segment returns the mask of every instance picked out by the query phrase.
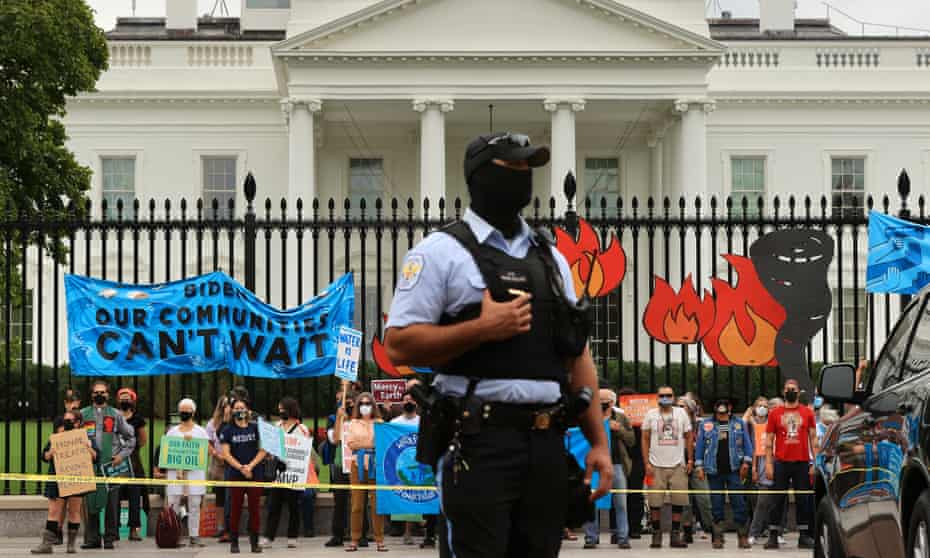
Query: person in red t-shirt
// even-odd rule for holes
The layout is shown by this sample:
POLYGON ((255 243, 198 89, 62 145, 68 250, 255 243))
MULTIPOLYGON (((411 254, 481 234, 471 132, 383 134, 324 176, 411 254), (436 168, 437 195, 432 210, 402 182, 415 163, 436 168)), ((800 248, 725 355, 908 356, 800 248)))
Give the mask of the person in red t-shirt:
MULTIPOLYGON (((789 485, 796 491, 810 491, 811 457, 818 452, 815 417, 811 408, 799 403, 800 392, 799 383, 791 378, 784 383, 784 395, 785 405, 771 410, 766 426, 766 478, 774 481, 775 503, 770 521, 770 537, 765 545, 765 549, 779 549, 778 538, 784 513, 789 485)), ((810 495, 796 495, 797 526, 800 532, 798 547, 804 549, 812 549, 815 545, 810 533, 812 510, 810 495)))

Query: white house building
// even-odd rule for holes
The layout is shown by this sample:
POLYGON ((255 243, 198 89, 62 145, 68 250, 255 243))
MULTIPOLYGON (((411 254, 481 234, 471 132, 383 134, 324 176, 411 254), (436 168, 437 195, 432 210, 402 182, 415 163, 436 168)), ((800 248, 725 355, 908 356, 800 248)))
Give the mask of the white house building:
MULTIPOLYGON (((70 100, 66 119, 70 147, 94 172, 92 201, 128 199, 204 199, 236 200, 237 214, 244 205, 243 178, 251 170, 258 181, 259 199, 287 200, 292 217, 297 199, 351 199, 355 214, 360 199, 389 198, 414 198, 419 215, 423 201, 467 196, 461 163, 468 140, 491 129, 520 131, 552 147, 552 164, 535 175, 535 193, 545 201, 552 195, 563 210, 562 181, 569 170, 578 175, 579 195, 607 199, 608 214, 616 213, 616 198, 687 197, 690 213, 694 197, 786 196, 855 196, 893 194, 899 170, 908 169, 917 193, 930 187, 930 39, 919 37, 863 37, 847 35, 824 20, 797 20, 793 0, 761 0, 761 19, 705 19, 705 0, 242 0, 241 18, 199 18, 194 0, 167 0, 167 18, 121 18, 109 33, 110 65, 96 91, 70 100)), ((863 280, 855 291, 845 284, 844 304, 863 304, 863 280)), ((371 310, 379 293, 366 293, 368 330, 381 317, 371 310)), ((381 309, 388 310, 392 270, 385 268, 381 309)), ((177 266, 191 274, 198 263, 191 253, 177 266)), ((627 288, 623 302, 630 322, 633 301, 627 288)), ((90 271, 99 274, 101 262, 97 253, 90 271)), ((342 250, 336 250, 336 269, 343 269, 342 250)), ((265 293, 264 272, 259 273, 258 293, 265 293)), ((636 280, 646 286, 650 278, 641 272, 636 280)), ((864 333, 865 310, 858 315, 864 333)))

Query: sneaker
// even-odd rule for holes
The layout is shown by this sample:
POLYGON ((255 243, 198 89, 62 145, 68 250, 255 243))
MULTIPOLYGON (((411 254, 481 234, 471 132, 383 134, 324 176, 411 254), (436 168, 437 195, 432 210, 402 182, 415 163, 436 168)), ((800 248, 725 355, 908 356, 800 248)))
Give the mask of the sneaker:
POLYGON ((585 549, 596 549, 598 545, 598 543, 592 540, 586 540, 583 547, 585 549))
POLYGON ((814 540, 810 536, 806 535, 802 535, 799 537, 798 546, 799 549, 814 549, 814 540))
POLYGON ((104 541, 103 548, 106 550, 114 550, 115 546, 113 541, 104 541))
POLYGON ((431 537, 427 537, 426 539, 425 537, 420 546, 421 549, 431 548, 435 548, 435 539, 431 537))
POLYGON ((287 542, 287 548, 290 549, 296 549, 297 547, 297 539, 290 538, 287 542))
POLYGON ((190 547, 199 548, 205 547, 205 544, 201 541, 199 537, 190 537, 189 545, 190 547))
POLYGON ((781 537, 777 535, 773 532, 769 537, 764 546, 765 549, 770 550, 777 550, 779 547, 779 540, 781 537))
POLYGON ((780 535, 778 537, 778 544, 783 546, 784 545, 786 544, 786 541, 784 537, 780 535))
POLYGON ((266 537, 261 537, 259 545, 263 548, 272 548, 273 541, 266 537))
POLYGON ((362 537, 357 545, 361 548, 365 548, 369 546, 369 542, 367 538, 363 536, 363 539, 362 537))
POLYGON ((344 544, 344 539, 337 537, 333 537, 323 545, 326 547, 342 547, 344 544))
POLYGON ((622 549, 627 550, 632 549, 632 548, 631 544, 627 541, 623 541, 625 542, 621 542, 617 543, 617 545, 618 549, 622 549))
POLYGON ((752 546, 761 543, 761 540, 759 540, 754 537, 750 536, 748 539, 749 545, 752 546))

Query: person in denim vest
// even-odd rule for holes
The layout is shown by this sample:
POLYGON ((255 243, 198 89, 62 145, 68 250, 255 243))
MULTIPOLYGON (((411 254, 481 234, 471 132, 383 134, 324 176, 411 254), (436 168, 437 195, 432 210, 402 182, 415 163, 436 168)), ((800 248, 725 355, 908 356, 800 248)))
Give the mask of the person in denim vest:
MULTIPOLYGON (((728 399, 718 399, 714 406, 715 416, 702 420, 699 424, 695 456, 695 464, 698 476, 702 478, 706 475, 710 489, 714 491, 711 496, 714 525, 712 539, 713 548, 718 549, 723 548, 724 542, 725 496, 721 491, 728 490, 740 490, 750 471, 753 453, 753 444, 751 434, 743 420, 732 415, 732 405, 728 399)), ((739 544, 740 549, 751 548, 748 541, 747 523, 748 519, 744 496, 740 494, 729 494, 734 520, 738 528, 739 544)))

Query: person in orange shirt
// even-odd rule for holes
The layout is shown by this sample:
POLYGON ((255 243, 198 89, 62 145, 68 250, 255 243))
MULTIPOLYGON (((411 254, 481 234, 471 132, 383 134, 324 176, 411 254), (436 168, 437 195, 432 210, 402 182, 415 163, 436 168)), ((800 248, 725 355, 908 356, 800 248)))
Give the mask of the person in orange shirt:
MULTIPOLYGON (((375 484, 374 427, 375 422, 382 422, 382 418, 371 393, 363 392, 356 397, 352 418, 348 423, 345 442, 352 452, 350 477, 352 484, 375 484)), ((351 543, 344 549, 349 552, 357 551, 363 527, 365 502, 366 495, 370 500, 371 520, 377 549, 380 553, 387 550, 384 540, 383 518, 376 513, 376 490, 354 490, 351 494, 351 519, 350 523, 351 543)))

